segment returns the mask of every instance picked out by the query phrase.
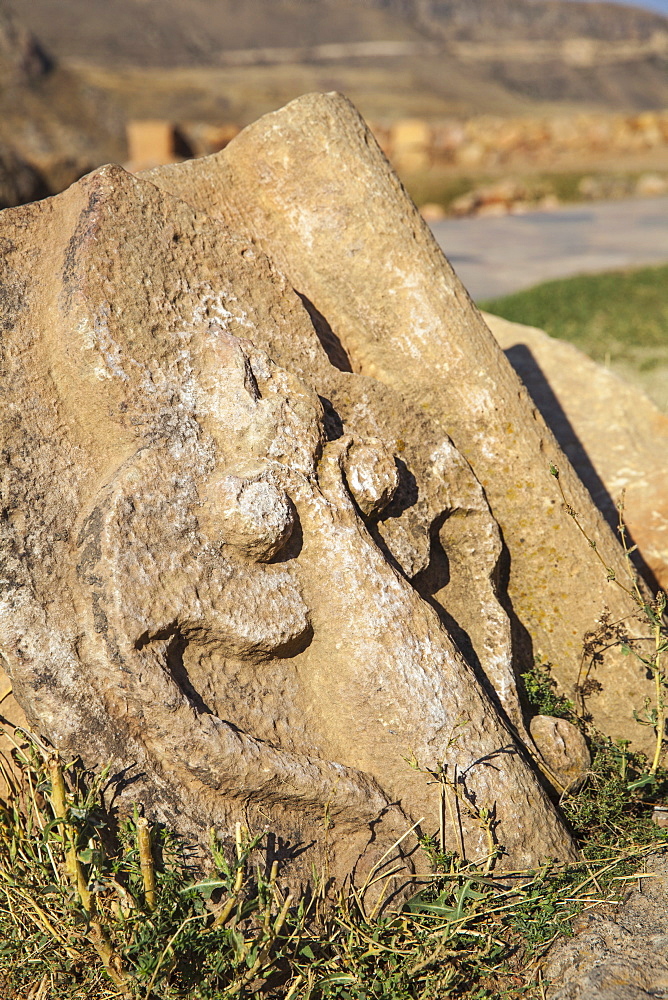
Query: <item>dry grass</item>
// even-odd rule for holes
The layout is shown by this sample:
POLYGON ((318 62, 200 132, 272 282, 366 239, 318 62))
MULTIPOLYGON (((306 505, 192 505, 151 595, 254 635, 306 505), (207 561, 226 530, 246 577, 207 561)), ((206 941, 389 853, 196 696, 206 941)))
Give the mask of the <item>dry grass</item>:
MULTIPOLYGON (((123 820, 107 807, 111 791, 107 774, 91 775, 74 762, 65 767, 49 747, 20 729, 4 728, 6 751, 0 763, 5 789, 0 806, 0 980, 7 1000, 118 1000, 122 998, 188 998, 194 1000, 262 995, 308 1000, 328 997, 356 1000, 446 997, 512 998, 541 996, 540 962, 551 942, 568 933, 576 913, 620 897, 629 877, 640 871, 645 858, 668 842, 667 835, 643 819, 626 788, 640 761, 625 752, 623 783, 619 781, 620 752, 608 747, 584 792, 569 805, 574 819, 583 808, 593 837, 582 839, 582 861, 572 865, 548 863, 537 872, 495 872, 493 862, 477 866, 440 850, 437 836, 422 843, 435 872, 400 912, 366 911, 362 890, 326 902, 318 889, 308 903, 282 893, 277 868, 265 875, 262 844, 237 830, 237 857, 227 859, 212 842, 214 875, 202 876, 192 865, 188 852, 167 830, 153 829, 149 847, 148 826, 138 814, 123 820)), ((551 686, 539 673, 531 690, 545 695, 551 686)))

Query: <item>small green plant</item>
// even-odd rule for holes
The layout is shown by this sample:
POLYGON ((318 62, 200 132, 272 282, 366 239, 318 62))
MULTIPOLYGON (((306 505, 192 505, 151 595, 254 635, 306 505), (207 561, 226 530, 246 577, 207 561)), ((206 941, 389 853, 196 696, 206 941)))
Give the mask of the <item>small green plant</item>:
POLYGON ((638 843, 664 842, 667 835, 652 820, 652 809, 655 802, 668 798, 668 771, 660 767, 652 775, 646 754, 631 749, 628 741, 614 741, 598 731, 586 717, 577 715, 573 702, 559 694, 548 664, 538 664, 523 676, 529 702, 534 712, 567 719, 585 734, 590 748, 592 762, 585 779, 575 794, 562 795, 560 803, 577 841, 587 857, 595 857, 611 848, 638 843), (648 803, 644 797, 648 792, 652 792, 652 802, 648 803))
POLYGON ((521 674, 526 696, 533 710, 537 714, 566 719, 572 722, 576 717, 574 703, 558 692, 556 683, 551 674, 551 666, 537 658, 533 667, 528 671, 521 674))
MULTIPOLYGON (((666 833, 652 821, 653 806, 668 799, 668 771, 660 767, 652 776, 646 754, 631 750, 628 741, 614 741, 600 732, 587 720, 565 711, 564 706, 573 704, 564 698, 558 707, 564 712, 560 716, 578 726, 587 738, 592 758, 591 765, 584 780, 575 794, 561 795, 560 805, 576 839, 587 857, 597 857, 601 850, 641 843, 661 842, 666 840, 666 833), (651 802, 644 797, 651 793, 651 802)), ((542 694, 533 702, 531 685, 527 685, 534 708, 542 714, 549 703, 542 694)))
POLYGON ((653 804, 668 795, 668 772, 662 769, 654 774, 652 784, 652 802, 648 803, 644 797, 647 791, 648 761, 644 754, 630 750, 628 743, 616 742, 589 729, 592 763, 584 785, 576 795, 565 798, 562 802, 562 808, 576 836, 587 856, 593 857, 612 848, 638 843, 667 842, 666 832, 652 821, 653 804))
POLYGON ((600 655, 599 647, 607 648, 616 644, 624 655, 634 655, 654 680, 654 705, 647 699, 642 715, 635 713, 636 721, 651 727, 655 734, 655 746, 653 756, 644 783, 648 786, 656 783, 666 740, 666 723, 668 699, 668 674, 666 670, 665 655, 668 650, 668 623, 665 617, 667 598, 661 590, 652 598, 641 583, 631 561, 632 549, 628 546, 626 529, 623 520, 623 497, 619 505, 619 532, 626 559, 628 581, 619 580, 614 570, 608 566, 600 553, 595 539, 590 538, 583 526, 579 516, 565 496, 558 469, 552 464, 549 472, 557 481, 566 513, 570 516, 604 570, 607 579, 626 593, 636 605, 638 620, 645 625, 645 635, 631 636, 622 622, 611 622, 604 616, 598 629, 590 633, 586 638, 583 663, 587 663, 578 680, 578 690, 584 695, 590 685, 590 673, 600 655))
MULTIPOLYGON (((446 845, 446 823, 449 822, 457 838, 460 858, 465 856, 463 830, 460 813, 464 811, 478 828, 483 832, 487 845, 488 853, 484 863, 484 874, 490 873, 502 850, 496 841, 494 811, 492 807, 476 803, 474 797, 467 794, 465 782, 462 776, 458 774, 457 765, 452 765, 445 759, 434 768, 421 766, 415 755, 405 758, 407 764, 414 770, 420 771, 425 777, 427 784, 438 783, 440 796, 439 825, 439 855, 447 858, 446 845)), ((464 717, 455 722, 451 735, 445 745, 446 754, 457 745, 468 722, 464 717)), ((423 845, 432 859, 436 857, 432 845, 428 841, 423 845)))
POLYGON ((235 855, 230 861, 212 837, 211 854, 214 875, 197 880, 192 858, 177 839, 162 827, 153 828, 139 815, 117 822, 103 806, 109 772, 91 775, 73 761, 64 767, 56 754, 17 731, 12 761, 0 764, 8 795, 0 805, 0 977, 3 995, 20 997, 43 982, 51 997, 119 997, 212 998, 253 993, 273 972, 290 938, 283 929, 291 910, 291 933, 298 931, 305 907, 292 907, 293 900, 279 891, 276 865, 266 878, 261 864, 252 864, 260 838, 249 839, 238 826, 235 855))

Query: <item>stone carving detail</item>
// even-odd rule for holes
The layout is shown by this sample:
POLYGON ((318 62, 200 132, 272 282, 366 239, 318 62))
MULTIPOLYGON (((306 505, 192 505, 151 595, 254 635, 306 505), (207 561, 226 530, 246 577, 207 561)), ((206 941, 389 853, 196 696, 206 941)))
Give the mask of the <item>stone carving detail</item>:
POLYGON ((348 487, 361 513, 366 516, 379 515, 384 511, 396 494, 399 484, 399 474, 394 458, 381 441, 373 440, 357 442, 351 438, 346 442, 343 460, 343 467, 348 487))
POLYGON ((235 547, 239 552, 256 561, 269 562, 281 549, 289 538, 295 523, 293 508, 287 494, 264 477, 241 477, 229 474, 210 483, 209 490, 211 497, 208 502, 211 522, 217 514, 221 525, 221 532, 226 544, 235 547))
MULTIPOLYGON (((580 565, 579 535, 557 525, 555 497, 531 485, 549 459, 559 464, 591 524, 600 525, 593 506, 443 258, 427 240, 418 218, 348 104, 330 96, 310 98, 278 115, 292 148, 299 120, 324 132, 334 172, 348 156, 351 176, 370 179, 383 224, 372 235, 355 183, 321 210, 344 237, 345 253, 327 235, 310 192, 287 176, 274 207, 260 179, 254 196, 244 185, 276 136, 261 123, 212 161, 136 178, 117 167, 101 168, 56 198, 0 215, 3 279, 0 344, 6 403, 0 415, 2 442, 0 647, 19 701, 31 721, 50 741, 96 765, 111 759, 151 815, 202 841, 212 825, 227 839, 237 821, 272 834, 270 848, 295 886, 323 864, 339 882, 401 857, 397 878, 412 872, 410 828, 431 835, 439 825, 439 797, 423 771, 445 765, 471 807, 445 838, 470 857, 484 857, 490 846, 474 812, 489 809, 494 837, 513 867, 572 854, 569 836, 545 789, 520 702, 515 676, 530 664, 531 644, 548 643, 568 684, 577 642, 565 629, 551 601, 579 602, 562 589, 577 563, 588 591, 577 621, 606 603, 606 584, 580 565), (317 248, 293 222, 296 203, 323 230, 317 248), (548 598, 535 599, 533 552, 552 561, 536 571, 548 598), (395 231, 411 232, 413 258, 405 261, 395 231), (558 542, 545 542, 545 523, 552 523, 558 542)), ((578 749, 569 730, 549 719, 535 738, 547 766, 560 775, 578 749)), ((643 685, 626 662, 617 688, 621 693, 643 685)), ((604 537, 611 565, 621 557, 611 536, 604 537)), ((618 704, 602 701, 601 715, 619 718, 618 704)))
MULTIPOLYGON (((563 488, 606 564, 622 579, 626 571, 622 549, 445 258, 354 107, 339 94, 310 94, 251 125, 215 156, 149 172, 146 176, 157 185, 247 236, 274 260, 308 304, 333 357, 346 357, 349 369, 388 386, 430 426, 430 439, 451 440, 484 492, 484 503, 502 534, 507 557, 503 566, 488 557, 489 572, 506 574, 516 668, 527 669, 536 654, 550 662, 563 692, 574 698, 584 637, 607 610, 614 620, 628 619, 635 608, 623 593, 610 585, 582 535, 564 513, 561 494, 548 468, 559 466, 563 488)), ((651 750, 651 734, 632 720, 628 707, 652 698, 651 683, 617 650, 608 647, 596 669, 597 687, 586 704, 599 728, 651 750)), ((461 559, 462 576, 475 565, 479 588, 482 583, 480 541, 491 556, 493 532, 467 522, 469 504, 440 505, 420 538, 442 539, 450 564, 461 559)), ((507 656, 498 655, 504 617, 493 611, 483 635, 475 635, 475 597, 442 594, 447 609, 470 639, 481 665, 505 700, 512 699, 507 656)), ((399 562, 407 567, 407 547, 417 560, 419 542, 403 538, 399 562)), ((439 603, 439 590, 431 567, 428 598, 439 603)), ((426 456, 426 440, 417 447, 426 456)), ((424 576, 415 583, 422 592, 424 576)))
MULTIPOLYGON (((0 647, 28 719, 51 741, 97 765, 111 758, 129 781, 126 797, 142 799, 149 814, 203 840, 212 824, 225 839, 236 821, 275 834, 274 849, 295 884, 324 862, 337 879, 367 871, 415 822, 424 834, 438 827, 438 792, 405 760, 413 755, 422 767, 456 766, 461 794, 493 810, 495 835, 513 865, 571 853, 569 837, 519 740, 523 727, 512 670, 509 626, 494 589, 501 541, 479 485, 452 443, 389 387, 331 366, 309 315, 290 285, 247 240, 116 167, 99 170, 51 201, 1 215, 7 270, 3 347, 7 407, 3 408, 2 579, 0 647), (469 651, 468 663, 449 633, 449 621, 469 651), (465 594, 478 595, 467 616, 465 594)), ((480 827, 467 813, 447 838, 482 857, 489 847, 480 827)), ((405 840, 404 871, 411 872, 410 843, 405 840)))

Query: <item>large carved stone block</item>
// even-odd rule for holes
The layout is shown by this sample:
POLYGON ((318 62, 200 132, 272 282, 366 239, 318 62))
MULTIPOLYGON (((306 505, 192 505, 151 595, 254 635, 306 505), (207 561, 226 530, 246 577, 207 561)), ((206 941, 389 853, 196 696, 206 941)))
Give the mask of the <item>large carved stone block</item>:
MULTIPOLYGON (((310 94, 251 125, 215 156, 149 172, 152 182, 242 232, 274 260, 325 328, 335 365, 344 358, 350 369, 391 387, 406 406, 420 413, 432 437, 450 438, 483 489, 479 495, 498 523, 506 553, 499 567, 507 583, 516 670, 528 670, 536 654, 549 661, 562 688, 572 698, 581 673, 583 640, 604 614, 633 623, 634 603, 610 581, 583 534, 565 513, 559 486, 549 472, 551 464, 559 468, 564 492, 604 562, 621 581, 628 577, 621 547, 450 266, 360 116, 346 98, 337 94, 310 94)), ((601 730, 650 748, 653 734, 633 721, 633 708, 642 709, 645 697, 653 698, 651 678, 610 644, 601 654, 586 707, 601 730)), ((453 562, 476 566, 481 533, 477 524, 465 542, 453 517, 447 517, 435 531, 453 562)), ((441 594, 436 577, 421 568, 409 574, 417 589, 438 602, 441 594)), ((472 638, 473 601, 468 599, 464 615, 472 638)), ((484 613, 489 628, 498 638, 501 622, 484 613)), ((460 608, 454 594, 442 595, 446 609, 460 608)), ((507 657, 493 681, 502 690, 507 657)))
POLYGON ((426 769, 446 765, 471 809, 461 808, 461 830, 446 829, 450 845, 484 858, 489 844, 471 813, 484 807, 492 811, 494 836, 512 865, 530 865, 545 856, 569 857, 570 840, 520 741, 523 725, 514 683, 509 621, 496 592, 502 541, 479 483, 438 422, 391 386, 332 366, 315 330, 320 318, 249 239, 117 167, 105 167, 54 199, 0 214, 2 257, 2 475, 0 648, 18 698, 33 724, 57 746, 125 772, 128 797, 142 800, 150 814, 191 836, 206 838, 209 825, 229 837, 235 822, 275 834, 274 849, 295 882, 323 863, 338 880, 373 864, 414 823, 426 834, 438 828, 439 789, 406 763, 412 756, 426 769))

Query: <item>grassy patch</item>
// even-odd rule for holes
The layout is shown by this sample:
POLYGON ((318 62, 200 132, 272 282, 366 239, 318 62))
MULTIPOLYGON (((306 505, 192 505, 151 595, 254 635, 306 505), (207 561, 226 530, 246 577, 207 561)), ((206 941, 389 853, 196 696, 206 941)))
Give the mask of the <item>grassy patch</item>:
MULTIPOLYGON (((573 916, 597 902, 619 897, 627 876, 639 870, 645 856, 668 842, 668 834, 649 822, 647 809, 628 792, 631 779, 644 768, 641 759, 603 740, 585 789, 565 805, 583 852, 578 864, 548 863, 537 872, 499 873, 440 852, 434 840, 422 842, 434 873, 400 912, 370 913, 356 893, 343 894, 328 905, 318 890, 309 901, 294 899, 281 889, 280 872, 265 870, 261 842, 238 827, 236 857, 228 858, 212 842, 208 874, 203 876, 183 844, 165 829, 153 828, 149 855, 142 847, 142 820, 138 815, 122 820, 106 807, 110 791, 107 775, 90 775, 75 762, 64 768, 53 754, 20 731, 4 731, 14 748, 2 767, 7 792, 0 806, 0 991, 16 1000, 46 996, 60 1000, 119 998, 212 1000, 263 995, 298 1000, 430 1000, 450 996, 484 1000, 542 996, 538 963, 552 941, 569 933, 573 916)), ((547 669, 536 668, 526 688, 537 704, 558 707, 547 669)))
POLYGON ((594 728, 576 712, 573 702, 558 694, 556 684, 552 678, 549 664, 537 663, 530 671, 522 675, 526 695, 535 713, 566 719, 586 734, 592 758, 591 767, 583 785, 577 793, 563 798, 562 807, 574 835, 587 857, 591 859, 602 856, 625 845, 667 841, 666 833, 651 821, 651 803, 665 801, 668 797, 668 770, 659 766, 653 776, 650 772, 650 763, 644 754, 631 750, 629 744, 623 741, 615 742, 594 728))
POLYGON ((636 357, 639 348, 663 351, 668 344, 668 265, 582 276, 547 282, 525 291, 483 303, 483 308, 507 319, 545 329, 550 335, 572 342, 596 360, 636 357))
POLYGON ((668 411, 668 265, 573 277, 544 283, 522 292, 481 303, 481 308, 510 320, 543 329, 552 336, 572 343, 598 362, 605 364, 624 378, 642 388, 662 410, 668 411))

